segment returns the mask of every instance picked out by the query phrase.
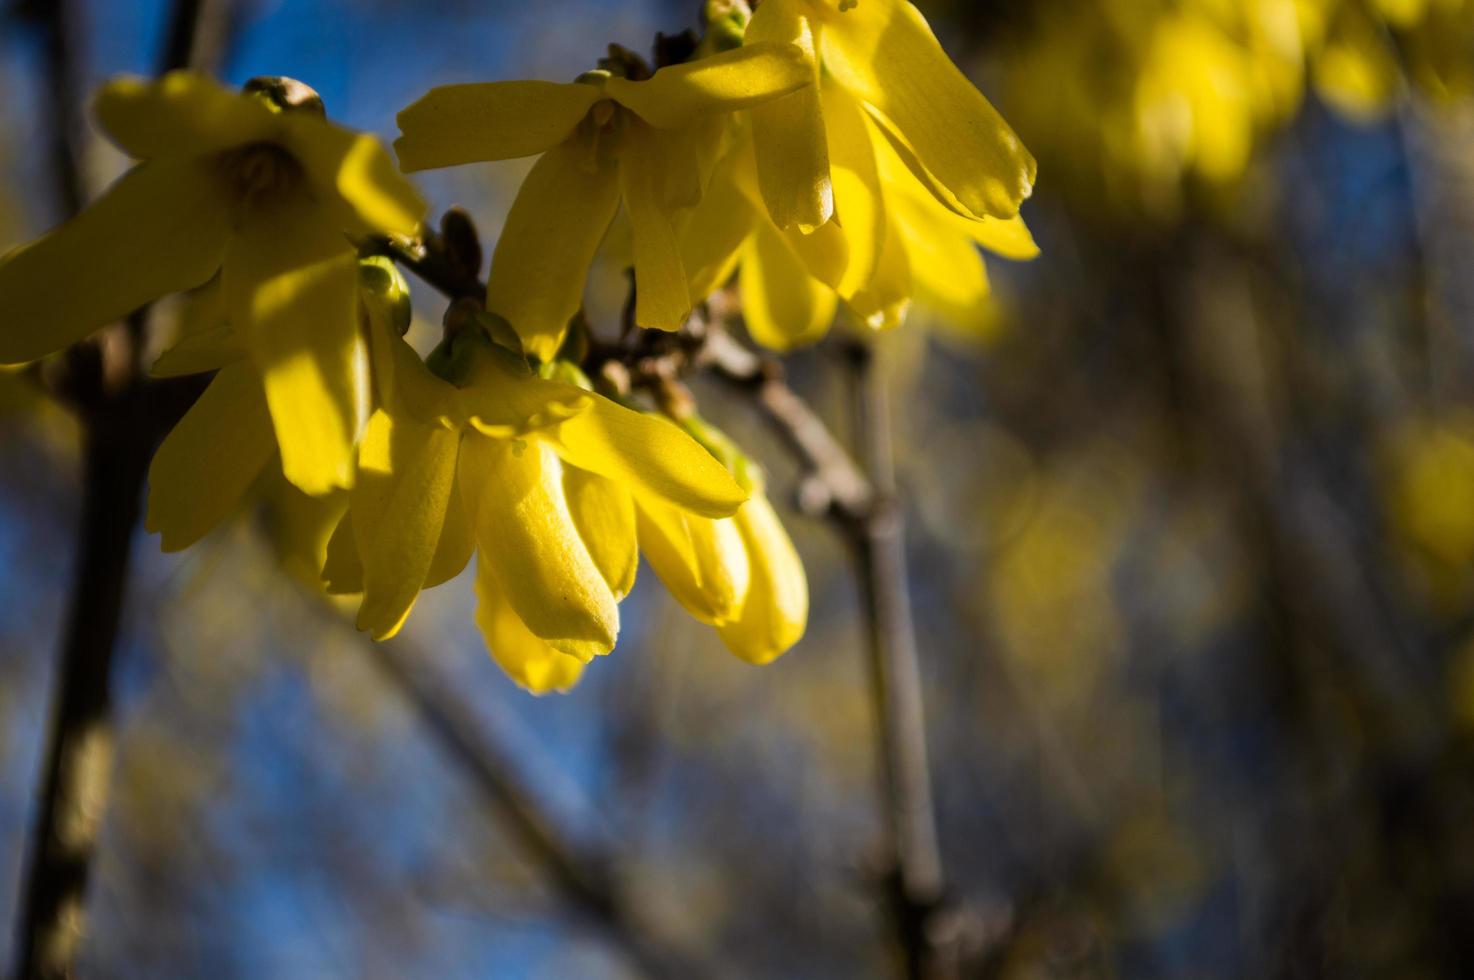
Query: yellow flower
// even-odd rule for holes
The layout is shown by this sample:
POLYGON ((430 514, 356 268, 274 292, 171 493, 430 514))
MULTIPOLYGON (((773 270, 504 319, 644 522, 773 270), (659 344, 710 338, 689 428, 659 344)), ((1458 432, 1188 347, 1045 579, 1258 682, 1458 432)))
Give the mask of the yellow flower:
POLYGON ((1039 252, 1021 218, 966 219, 942 203, 943 190, 916 181, 901 155, 850 93, 825 79, 821 87, 834 185, 839 195, 838 220, 805 235, 796 228, 780 230, 762 207, 751 138, 738 132, 732 152, 717 166, 710 190, 683 230, 683 258, 690 271, 694 298, 703 298, 738 272, 745 321, 754 340, 783 351, 818 340, 828 330, 840 303, 859 321, 876 330, 900 324, 914 297, 963 329, 978 329, 988 322, 989 285, 979 245, 1011 259, 1030 259, 1039 252))
POLYGON ((801 560, 767 498, 762 475, 724 434, 698 418, 688 419, 687 428, 716 457, 723 460, 750 495, 731 518, 713 518, 681 511, 660 501, 635 495, 639 548, 673 596, 695 619, 714 626, 732 653, 753 664, 768 664, 797 643, 806 629, 808 609, 807 581, 801 560))
POLYGON ((612 650, 619 630, 617 603, 633 585, 637 553, 632 494, 709 517, 730 516, 747 496, 719 462, 670 422, 632 410, 577 386, 534 375, 520 358, 471 329, 453 339, 440 370, 457 379, 454 385, 436 376, 402 340, 382 328, 374 330, 376 364, 388 365, 382 387, 383 407, 372 416, 359 446, 359 473, 346 517, 331 542, 324 577, 332 594, 364 593, 357 624, 381 640, 399 631, 421 590, 457 576, 478 549, 478 622, 495 657, 516 681, 538 692, 567 686, 579 676, 577 664, 612 650))
POLYGON ((809 232, 825 224, 843 203, 831 175, 833 138, 826 139, 826 128, 835 123, 817 85, 821 71, 861 103, 865 112, 902 152, 908 167, 923 184, 941 187, 947 206, 971 218, 1012 218, 1031 191, 1036 172, 1035 162, 1002 117, 947 57, 921 13, 907 0, 763 0, 746 30, 746 43, 790 42, 803 49, 814 83, 786 97, 752 109, 760 189, 775 225, 809 232))
POLYGON ((546 361, 555 355, 569 321, 580 308, 587 268, 622 201, 632 227, 637 296, 636 321, 642 326, 671 330, 679 328, 692 308, 673 221, 677 212, 695 205, 702 195, 713 118, 789 93, 810 82, 800 50, 788 44, 757 44, 662 69, 641 80, 595 71, 570 84, 518 81, 437 87, 398 116, 403 135, 395 143, 402 167, 409 171, 542 154, 519 191, 494 252, 487 291, 487 308, 512 323, 528 352, 546 361))
MULTIPOLYGON (((374 138, 338 127, 310 111, 279 111, 264 95, 231 92, 205 77, 180 71, 153 82, 127 77, 104 86, 94 107, 101 126, 122 149, 141 161, 96 202, 67 224, 0 260, 0 302, 8 312, 0 337, 0 363, 28 361, 55 352, 166 294, 197 288, 219 273, 224 307, 250 358, 211 385, 214 401, 246 399, 253 389, 263 389, 286 477, 306 492, 319 494, 352 484, 353 442, 362 424, 364 354, 358 331, 356 254, 346 235, 413 232, 426 207, 374 138)), ((220 462, 232 455, 233 434, 215 432, 220 462)))
MULTIPOLYGON (((245 340, 231 323, 218 278, 185 297, 180 309, 180 336, 152 365, 154 377, 175 377, 212 371, 217 372, 200 397, 162 442, 150 465, 146 530, 160 534, 163 552, 180 551, 194 544, 236 510, 251 488, 278 456, 268 401, 245 340)), ((389 260, 373 257, 359 261, 359 294, 354 316, 360 323, 355 343, 367 350, 372 323, 380 328, 401 330, 409 324, 407 284, 389 260)), ((366 357, 355 365, 354 385, 361 403, 354 406, 355 413, 367 417, 370 382, 366 357)), ((319 495, 311 500, 329 500, 332 495, 319 495)))

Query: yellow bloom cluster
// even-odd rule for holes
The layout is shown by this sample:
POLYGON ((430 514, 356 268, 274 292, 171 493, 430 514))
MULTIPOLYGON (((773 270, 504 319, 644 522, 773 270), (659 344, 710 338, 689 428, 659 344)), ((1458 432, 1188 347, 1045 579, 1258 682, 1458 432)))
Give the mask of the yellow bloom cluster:
POLYGON ((147 525, 170 551, 188 547, 225 519, 273 468, 307 495, 346 494, 347 510, 328 543, 322 577, 329 593, 360 596, 357 625, 381 640, 400 630, 421 591, 458 576, 477 553, 478 624, 494 657, 517 682, 536 692, 568 688, 592 658, 612 650, 641 553, 680 603, 747 661, 767 663, 795 644, 806 628, 808 595, 801 561, 765 494, 761 474, 727 438, 694 415, 673 421, 596 392, 576 363, 561 359, 591 261, 621 208, 632 230, 637 326, 676 331, 706 296, 738 274, 752 335, 780 349, 819 337, 841 306, 874 328, 898 323, 914 295, 967 315, 987 296, 979 245, 1022 259, 1036 250, 1017 213, 1034 180, 1034 162, 1002 119, 947 58, 919 13, 905 0, 766 0, 754 15, 741 0, 709 4, 710 31, 685 60, 653 70, 622 48, 572 83, 498 82, 435 89, 401 114, 397 152, 404 171, 537 155, 494 250, 483 310, 447 321, 445 339, 426 360, 402 338, 410 322, 407 284, 373 242, 416 240, 427 208, 376 140, 328 123, 314 94, 286 80, 264 80, 237 94, 193 73, 112 82, 95 107, 104 130, 138 162, 106 195, 66 225, 0 259, 0 363, 20 363, 56 352, 160 297, 186 292, 179 339, 153 366, 156 376, 214 372, 205 391, 158 449, 150 471, 147 525))
POLYGON ((1310 83, 1333 108, 1357 120, 1384 113, 1407 79, 1433 97, 1470 88, 1468 49, 1474 44, 1474 3, 1461 0, 1054 0, 1037 8, 1037 17, 1070 22, 1069 30, 1040 30, 1010 58, 1010 91, 1028 129, 1082 179, 1104 183, 1090 190, 1134 207, 1171 211, 1185 176, 1219 186, 1243 176, 1258 140, 1295 114, 1310 83))
POLYGON ((670 330, 738 269, 749 330, 763 344, 784 350, 822 336, 841 304, 860 322, 876 328, 896 325, 917 294, 965 317, 976 317, 989 293, 978 244, 1011 258, 1030 258, 1038 251, 1017 213, 1035 178, 1035 162, 997 112, 948 58, 922 16, 908 0, 764 0, 750 16, 745 2, 708 3, 709 32, 691 61, 654 70, 625 52, 567 85, 522 80, 436 88, 399 115, 401 165, 413 170, 542 154, 512 206, 492 263, 486 306, 515 325, 528 351, 543 357, 556 350, 582 295, 587 269, 622 200, 632 228, 638 326, 670 330))

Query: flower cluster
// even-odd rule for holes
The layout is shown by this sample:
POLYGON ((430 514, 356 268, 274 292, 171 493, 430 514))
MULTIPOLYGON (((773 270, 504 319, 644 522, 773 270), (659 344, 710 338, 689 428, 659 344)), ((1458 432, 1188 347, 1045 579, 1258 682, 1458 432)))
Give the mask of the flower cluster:
POLYGON ((1474 44, 1474 3, 1462 0, 1189 0, 1051 0, 1036 7, 1035 16, 1072 22, 1070 31, 1039 31, 1009 57, 1012 100, 1036 137, 1091 194, 1171 216, 1175 211, 1184 177, 1213 188, 1242 178, 1259 141, 1294 116, 1309 86, 1342 115, 1354 120, 1374 119, 1389 108, 1408 81, 1434 100, 1474 89, 1467 53, 1474 44))
POLYGON ((908 0, 766 0, 754 11, 742 0, 712 0, 706 34, 653 66, 620 47, 573 82, 494 82, 437 88, 400 114, 396 149, 403 172, 536 155, 496 243, 482 303, 447 317, 443 341, 425 358, 408 343, 409 289, 382 243, 418 246, 427 207, 377 141, 329 123, 311 90, 284 79, 257 81, 236 94, 192 73, 111 82, 95 106, 103 130, 138 162, 102 199, 58 230, 0 259, 0 297, 11 314, 0 334, 0 363, 24 362, 56 352, 163 295, 186 292, 178 338, 153 367, 158 376, 214 372, 200 398, 162 443, 151 466, 147 523, 168 551, 186 548, 223 521, 272 470, 308 495, 344 494, 347 510, 328 543, 322 579, 329 594, 360 596, 357 625, 381 640, 400 630, 421 591, 459 576, 476 552, 477 622, 493 655, 514 680, 535 692, 568 688, 594 657, 612 650, 641 554, 681 604, 749 662, 768 663, 803 635, 809 598, 801 561, 766 496, 760 468, 692 410, 668 417, 586 377, 569 326, 580 322, 585 278, 611 224, 622 211, 630 228, 635 327, 678 332, 699 303, 735 279, 751 336, 779 350, 818 339, 841 311, 859 327, 894 327, 916 297, 967 319, 985 302, 988 284, 978 246, 1021 259, 1037 251, 1017 212, 1033 185, 1035 163, 1003 120, 949 59, 908 0))

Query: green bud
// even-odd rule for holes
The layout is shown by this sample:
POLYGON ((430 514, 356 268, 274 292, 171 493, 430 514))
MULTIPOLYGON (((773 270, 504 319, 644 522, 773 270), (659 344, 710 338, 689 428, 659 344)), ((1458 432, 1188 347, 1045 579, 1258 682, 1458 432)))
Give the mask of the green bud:
POLYGON ((412 320, 412 310, 409 286, 400 270, 388 257, 375 255, 360 258, 358 267, 360 288, 369 302, 379 304, 388 321, 401 336, 406 335, 412 320))
POLYGON ((698 57, 723 52, 740 47, 743 43, 746 29, 753 13, 747 0, 707 0, 704 10, 705 33, 697 53, 698 57))
POLYGON ((520 358, 524 359, 521 340, 509 321, 497 314, 483 310, 477 310, 474 316, 474 320, 494 343, 514 353, 520 358))
POLYGON ((461 330, 447 335, 426 360, 426 364, 435 375, 457 387, 464 387, 475 379, 477 366, 493 359, 503 369, 517 376, 529 377, 533 370, 522 355, 495 342, 483 330, 461 330))

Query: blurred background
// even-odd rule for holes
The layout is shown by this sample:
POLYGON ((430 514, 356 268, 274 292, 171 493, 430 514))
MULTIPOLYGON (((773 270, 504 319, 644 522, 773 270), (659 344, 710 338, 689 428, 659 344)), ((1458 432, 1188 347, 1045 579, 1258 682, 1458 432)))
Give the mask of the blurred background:
MULTIPOLYGON (((1458 0, 940 0, 920 3, 943 42, 1040 158, 1038 194, 1023 210, 1044 252, 1028 265, 989 260, 995 302, 963 325, 920 309, 881 345, 894 396, 942 850, 978 977, 1462 977, 1474 961, 1474 145, 1474 5, 1458 0)), ((140 536, 114 678, 120 745, 93 883, 84 977, 627 977, 664 965, 680 976, 891 977, 896 953, 877 885, 877 767, 854 582, 841 545, 824 525, 785 513, 808 569, 815 603, 808 638, 772 667, 742 665, 642 570, 618 649, 566 696, 531 698, 484 655, 467 577, 424 595, 402 640, 377 651, 304 584, 328 517, 282 487, 263 486, 259 505, 185 555, 165 556, 140 536)), ((513 77, 572 78, 614 41, 646 51, 654 33, 696 26, 695 0, 446 0, 237 0, 217 53, 225 80, 286 73, 317 87, 335 119, 392 138, 394 114, 434 84, 513 77)), ((0 923, 0 963, 8 961, 79 511, 76 424, 14 376, 0 375, 0 923)), ((46 149, 54 119, 39 3, 10 3, 0 26, 0 249, 35 236, 65 213, 46 149)), ((167 3, 74 3, 75 92, 157 63, 167 3)), ((465 204, 493 236, 525 162, 428 173, 420 183, 437 209, 465 204)), ((711 385, 698 387, 704 411, 770 467, 775 498, 792 492, 796 470, 748 407, 711 385)), ((847 403, 824 345, 792 358, 793 383, 843 432, 847 403)), ((94 134, 82 158, 92 196, 127 163, 94 134)), ((422 331, 440 321, 433 295, 416 285, 422 331)))

